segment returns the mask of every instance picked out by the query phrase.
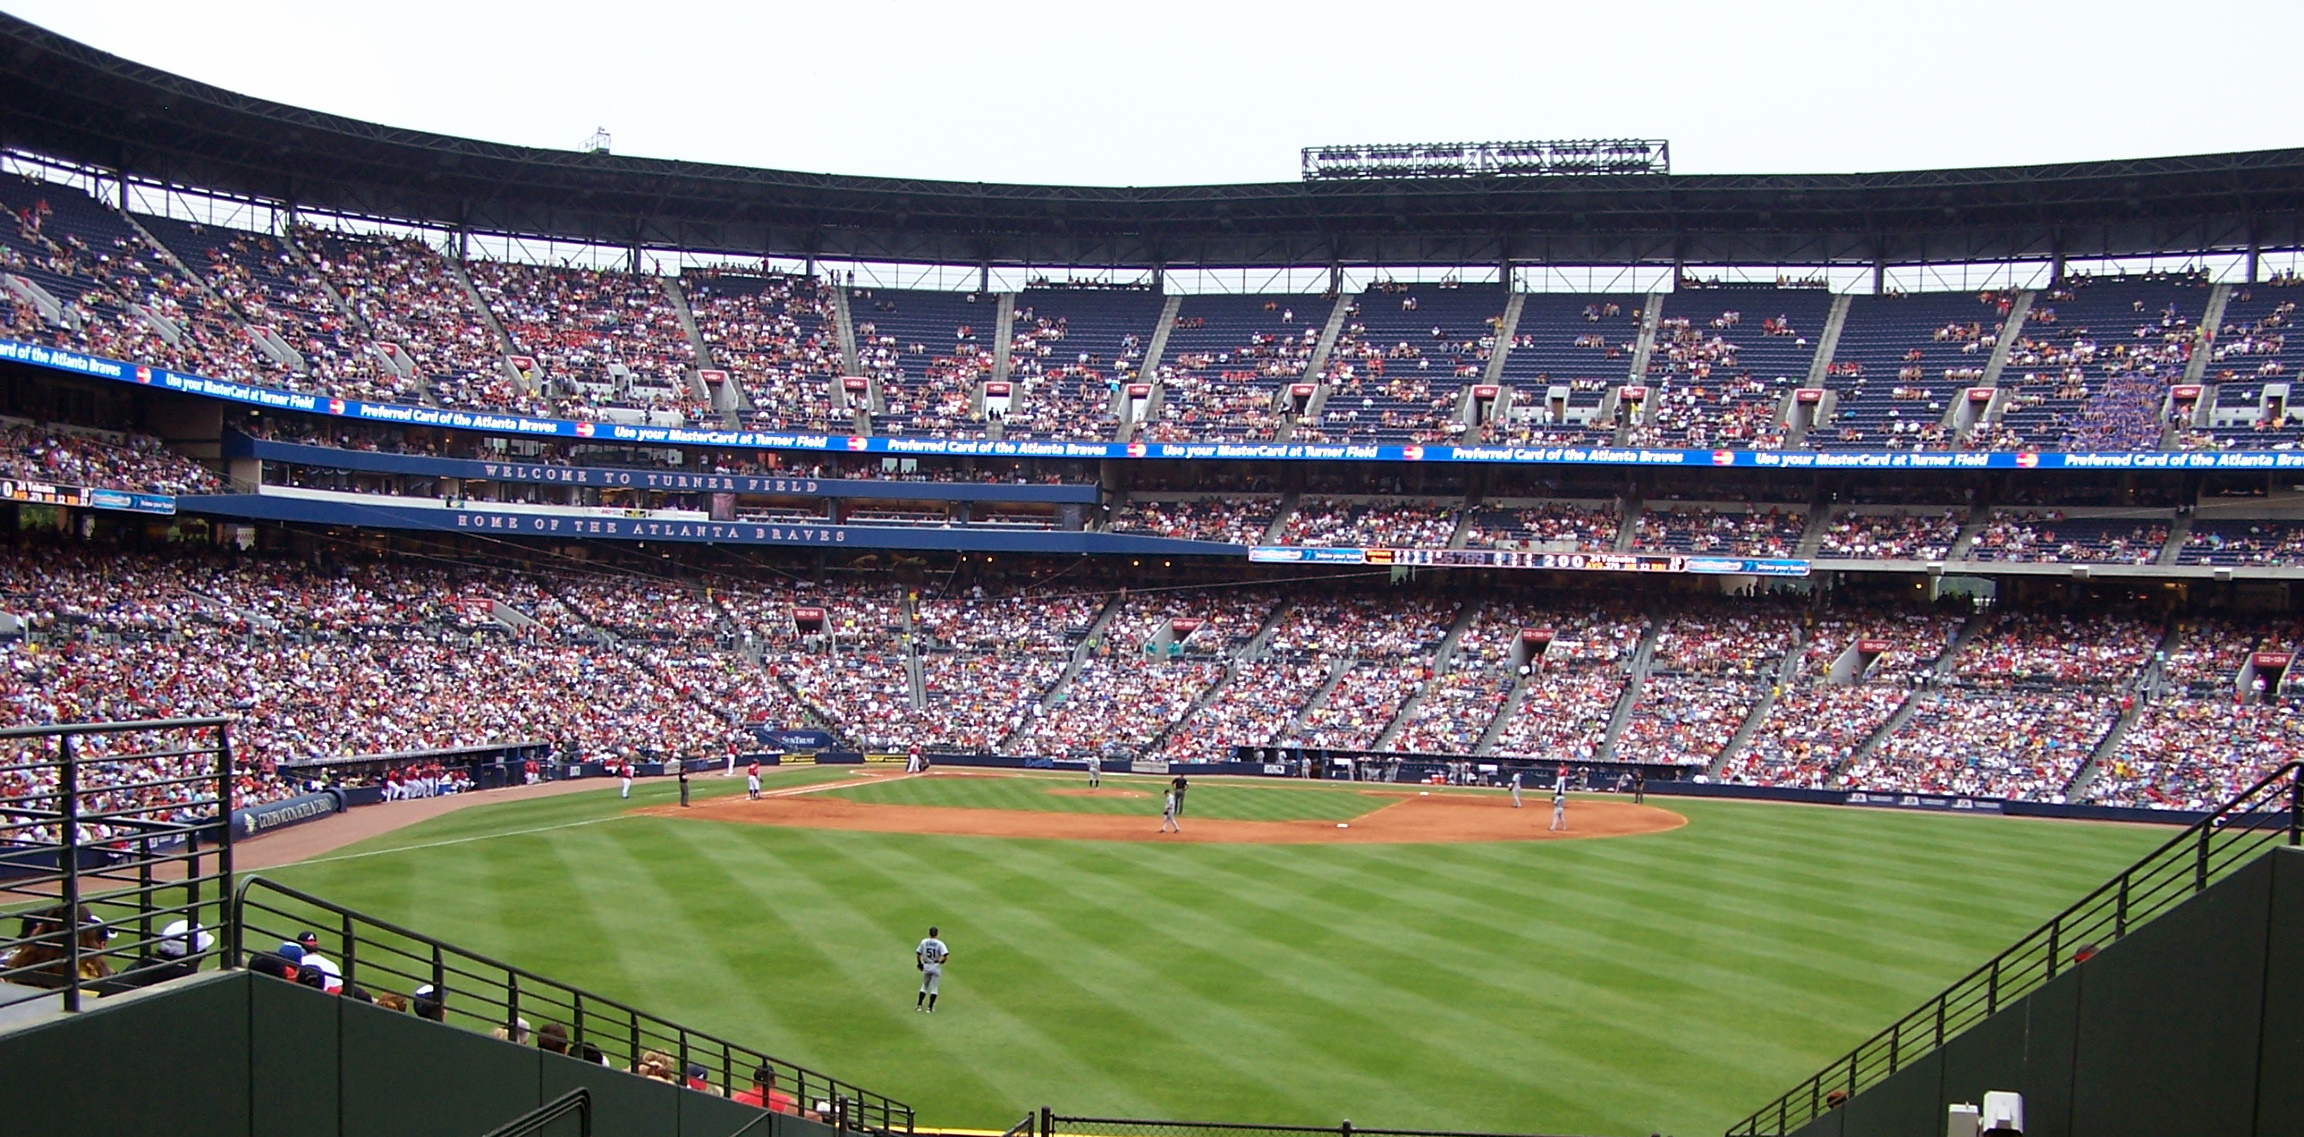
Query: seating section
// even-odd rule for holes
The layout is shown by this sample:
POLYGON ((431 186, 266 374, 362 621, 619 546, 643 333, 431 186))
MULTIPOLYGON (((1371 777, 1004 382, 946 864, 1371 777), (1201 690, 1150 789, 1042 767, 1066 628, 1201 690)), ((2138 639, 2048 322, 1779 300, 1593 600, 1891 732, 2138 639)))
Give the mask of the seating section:
POLYGON ((984 436, 984 414, 977 400, 981 383, 993 374, 998 301, 990 295, 894 289, 850 289, 849 302, 861 367, 878 381, 881 404, 871 416, 874 434, 917 434, 943 438, 984 436))
POLYGON ((1131 498, 1114 516, 1109 527, 1114 532, 1139 533, 1157 536, 1248 545, 1261 544, 1280 508, 1280 499, 1272 496, 1242 495, 1221 497, 1165 498, 1131 498))
POLYGON ((2130 515, 2068 517, 2062 511, 2006 510, 1995 512, 1991 521, 1981 528, 1966 557, 1977 561, 2017 562, 2156 564, 2169 537, 2169 522, 2163 518, 2139 520, 2130 515))
POLYGON ((452 263, 414 238, 392 241, 331 233, 303 225, 291 234, 323 280, 339 294, 379 342, 402 349, 432 400, 451 408, 508 410, 528 414, 574 415, 582 402, 571 398, 549 400, 511 377, 504 344, 452 263))
MULTIPOLYGON (((2294 384, 2304 371, 2304 336, 2291 340, 2296 318, 2298 292, 2294 278, 2283 276, 2267 283, 2234 285, 2230 290, 2203 381, 2215 385, 2215 408, 2246 412, 2233 424, 2186 432, 2186 448, 2292 449, 2304 443, 2304 425, 2295 414, 2268 412, 2267 384, 2294 384)), ((2284 398, 2278 401, 2284 412, 2290 401, 2284 398)))
POLYGON ((1793 556, 1806 525, 1806 513, 1797 506, 1738 506, 1658 502, 1649 504, 1639 516, 1632 548, 1641 551, 1675 552, 1779 558, 1793 556))
POLYGON ((97 432, 0 420, 0 477, 87 487, 172 495, 216 493, 222 482, 211 469, 166 449, 159 440, 145 435, 97 432))
POLYGON ((1317 296, 1284 295, 1196 295, 1183 298, 1156 373, 1163 397, 1160 416, 1139 436, 1153 441, 1202 440, 1242 441, 1274 439, 1281 419, 1278 403, 1285 385, 1301 381, 1334 302, 1317 296))
POLYGON ((2012 292, 1853 296, 1824 383, 1835 394, 1837 406, 1829 421, 1805 436, 1806 447, 1821 450, 1944 449, 1952 443, 1952 432, 1944 421, 1969 389, 1981 383, 2013 302, 2012 292))
POLYGON ((1457 526, 1458 510, 1454 503, 1353 500, 1337 498, 1304 498, 1282 525, 1280 544, 1290 545, 1349 547, 1446 548, 1457 526))
POLYGON ((1012 407, 1003 420, 1006 437, 1053 439, 1110 439, 1115 436, 1114 391, 1137 379, 1165 300, 1148 290, 1078 289, 1030 289, 1018 295, 1011 329, 1010 372, 1012 407))
POLYGON ((1563 552, 1604 552, 1613 550, 1621 524, 1621 511, 1615 503, 1548 502, 1508 508, 1484 508, 1476 511, 1466 532, 1466 547, 1475 548, 1524 549, 1563 552))
POLYGON ((2023 448, 2096 450, 2157 449, 2168 422, 2163 410, 2168 388, 2181 380, 2209 297, 2205 277, 2186 274, 2154 274, 2140 277, 2074 278, 2036 298, 1998 384, 2011 391, 2010 404, 1985 446, 1998 449, 2023 448))
POLYGON ((2304 521, 2286 520, 2196 520, 2178 555, 2178 564, 2282 566, 2304 563, 2304 521))
POLYGON ((1919 701, 1909 721, 1843 770, 1840 783, 1852 787, 2059 801, 2130 699, 2141 669, 2161 642, 2161 627, 2134 617, 2100 614, 2089 618, 2013 612, 2000 615, 1965 647, 1955 661, 1951 683, 1914 695, 1919 701))
POLYGON ((1723 773, 1723 780, 1814 789, 1830 786, 1836 774, 1901 707, 1925 670, 1935 666, 1960 626, 1959 618, 1941 613, 1860 613, 1817 620, 1808 628, 1799 670, 1778 696, 1741 753, 1723 773))
POLYGON ((1790 615, 1755 605, 1746 608, 1686 614, 1667 621, 1658 631, 1649 671, 1616 744, 1617 759, 1657 764, 1706 765, 1725 748, 1773 682, 1784 653, 1791 647, 1796 625, 1790 615))
POLYGON ((472 281, 504 330, 515 355, 535 359, 538 381, 561 398, 580 401, 598 410, 599 417, 664 425, 710 422, 716 418, 691 381, 697 366, 696 353, 662 280, 657 277, 588 269, 544 267, 503 262, 474 261, 467 266, 472 281))
POLYGON ((1814 555, 1821 558, 1840 558, 1914 560, 1940 560, 1947 557, 1963 525, 1963 510, 1916 510, 1863 508, 1846 511, 1834 517, 1822 534, 1814 555))
POLYGON ((1508 298, 1502 287, 1418 284, 1379 284, 1358 296, 1320 375, 1331 387, 1318 423, 1299 427, 1299 437, 1363 443, 1452 442, 1464 435, 1463 387, 1479 378, 1493 349, 1497 327, 1508 298))
POLYGON ((1515 393, 1509 420, 1490 429, 1489 440, 1522 445, 1599 445, 1614 441, 1616 423, 1594 419, 1613 389, 1626 383, 1639 338, 1643 297, 1621 294, 1595 295, 1539 293, 1526 295, 1501 378, 1515 393))
POLYGON ((199 275, 212 293, 223 300, 243 323, 258 346, 257 356, 279 366, 266 383, 298 390, 321 391, 384 402, 421 403, 425 395, 415 377, 390 366, 363 324, 342 306, 315 269, 304 260, 291 243, 271 236, 203 226, 167 217, 139 216, 136 223, 167 247, 184 267, 199 275), (262 342, 268 337, 294 354, 279 359, 262 342))
POLYGON ((1665 304, 1649 359, 1646 381, 1651 389, 1645 418, 1626 435, 1629 444, 1691 447, 1775 448, 1785 441, 1782 408, 1791 391, 1805 384, 1816 344, 1830 313, 1832 294, 1817 288, 1678 292, 1665 304))
POLYGON ((829 289, 819 281, 797 276, 699 272, 683 276, 681 284, 712 369, 725 370, 743 395, 742 422, 753 429, 847 431, 853 420, 834 409, 831 384, 841 378, 841 361, 829 289))

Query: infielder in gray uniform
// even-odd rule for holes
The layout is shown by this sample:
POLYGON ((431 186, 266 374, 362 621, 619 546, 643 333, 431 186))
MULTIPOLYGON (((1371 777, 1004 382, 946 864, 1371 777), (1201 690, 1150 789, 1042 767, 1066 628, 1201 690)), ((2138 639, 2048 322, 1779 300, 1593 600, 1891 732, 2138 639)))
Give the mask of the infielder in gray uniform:
POLYGON ((938 927, 930 926, 927 938, 923 939, 916 948, 916 966, 922 975, 921 986, 916 1001, 916 1010, 932 1014, 936 1004, 942 968, 951 956, 948 947, 939 937, 940 933, 938 927))
POLYGON ((1563 775, 1556 780, 1553 790, 1552 799, 1553 818, 1549 829, 1553 831, 1566 831, 1568 827, 1565 820, 1566 788, 1567 778, 1563 775))
POLYGON ((1160 832, 1176 831, 1180 833, 1181 830, 1177 815, 1180 807, 1180 795, 1172 788, 1164 793, 1163 820, 1160 832))
POLYGON ((1091 789, 1100 787, 1101 769, 1101 756, 1091 753, 1087 759, 1087 766, 1088 784, 1091 789))
POLYGON ((1522 787, 1522 772, 1515 771, 1512 775, 1510 781, 1510 793, 1512 808, 1518 809, 1522 807, 1521 791, 1522 787))

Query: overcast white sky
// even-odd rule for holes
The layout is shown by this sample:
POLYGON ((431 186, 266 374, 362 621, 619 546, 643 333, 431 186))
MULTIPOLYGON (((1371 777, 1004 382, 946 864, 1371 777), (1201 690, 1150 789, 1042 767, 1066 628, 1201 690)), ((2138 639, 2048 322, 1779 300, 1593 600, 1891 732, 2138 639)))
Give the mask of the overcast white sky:
POLYGON ((276 0, 7 0, 7 10, 111 53, 245 93, 398 126, 566 149, 604 125, 622 154, 857 174, 1134 185, 1295 179, 1299 148, 1319 143, 1666 137, 1677 173, 1834 172, 2155 156, 2304 145, 2304 121, 2276 97, 2304 37, 2304 3, 2238 0, 2180 3, 2034 1, 1521 3, 1039 3, 810 2, 509 3, 433 0, 338 5, 276 0))

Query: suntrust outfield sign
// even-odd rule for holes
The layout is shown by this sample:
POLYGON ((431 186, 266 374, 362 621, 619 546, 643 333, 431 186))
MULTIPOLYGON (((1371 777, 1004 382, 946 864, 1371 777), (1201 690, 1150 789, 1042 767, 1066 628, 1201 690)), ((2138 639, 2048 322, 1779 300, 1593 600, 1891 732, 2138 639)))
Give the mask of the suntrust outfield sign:
POLYGON ((1683 449, 1599 446, 1382 445, 1311 442, 1121 442, 870 437, 784 431, 734 431, 533 418, 519 415, 366 402, 224 381, 0 338, 0 360, 174 391, 255 407, 383 423, 649 446, 681 446, 893 455, 1111 460, 1130 459, 1413 462, 1842 470, 2086 469, 2091 470, 2304 470, 2304 451, 2190 452, 1842 452, 1683 449))

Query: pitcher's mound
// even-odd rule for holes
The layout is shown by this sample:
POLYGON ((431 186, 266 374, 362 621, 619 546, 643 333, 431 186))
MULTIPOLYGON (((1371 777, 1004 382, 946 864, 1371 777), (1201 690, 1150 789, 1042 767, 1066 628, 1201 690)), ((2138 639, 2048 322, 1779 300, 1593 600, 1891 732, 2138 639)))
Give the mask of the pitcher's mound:
POLYGON ((1161 833, 1157 814, 1131 815, 872 804, 813 794, 755 801, 733 796, 689 807, 657 806, 634 811, 648 815, 822 829, 943 835, 1084 840, 1262 844, 1394 844, 1553 840, 1626 836, 1666 831, 1686 824, 1686 817, 1669 810, 1617 800, 1576 799, 1568 808, 1568 831, 1549 831, 1550 806, 1513 809, 1502 796, 1459 794, 1406 797, 1351 820, 1349 828, 1339 828, 1333 820, 1246 821, 1208 819, 1185 815, 1182 833, 1161 833))

